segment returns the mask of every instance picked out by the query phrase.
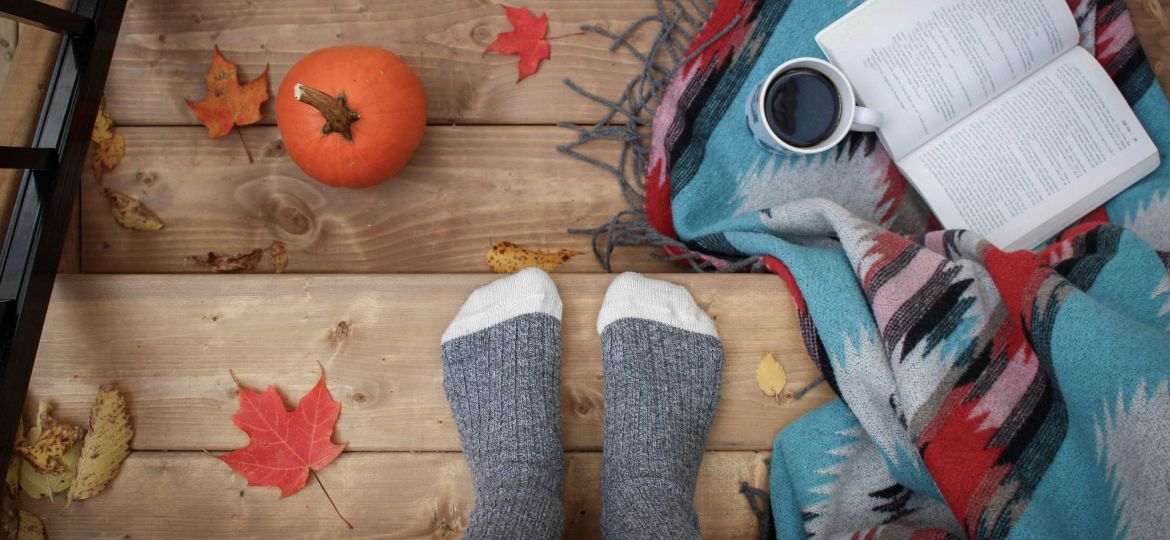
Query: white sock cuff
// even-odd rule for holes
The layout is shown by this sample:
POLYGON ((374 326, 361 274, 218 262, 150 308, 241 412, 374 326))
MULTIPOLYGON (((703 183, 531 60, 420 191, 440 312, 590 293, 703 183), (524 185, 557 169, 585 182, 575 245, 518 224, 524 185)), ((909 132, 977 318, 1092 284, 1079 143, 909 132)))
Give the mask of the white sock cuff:
POLYGON ((533 313, 545 313, 560 320, 562 316, 563 306, 555 285, 547 273, 537 268, 528 268, 510 276, 499 279, 477 289, 471 294, 442 336, 443 343, 490 327, 518 316, 533 313))
POLYGON ((689 331, 712 336, 718 338, 716 326, 709 316, 698 306, 687 289, 683 286, 661 280, 648 278, 638 273, 626 272, 614 279, 607 291, 597 322, 597 330, 600 335, 608 325, 621 319, 632 318, 646 319, 689 331))

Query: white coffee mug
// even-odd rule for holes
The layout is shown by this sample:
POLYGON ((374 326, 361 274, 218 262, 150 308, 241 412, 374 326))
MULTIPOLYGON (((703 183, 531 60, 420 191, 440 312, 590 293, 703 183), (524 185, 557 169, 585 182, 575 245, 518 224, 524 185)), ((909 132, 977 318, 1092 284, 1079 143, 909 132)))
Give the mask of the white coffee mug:
POLYGON ((757 86, 747 101, 746 108, 747 123, 754 138, 765 148, 773 152, 791 154, 813 154, 825 151, 834 147, 846 137, 850 131, 869 132, 877 130, 881 126, 883 119, 882 114, 874 109, 858 106, 853 88, 843 73, 829 62, 817 58, 803 57, 786 61, 770 73, 768 77, 757 86), (837 91, 840 102, 840 113, 836 127, 827 138, 813 146, 799 147, 786 143, 772 130, 767 121, 765 112, 767 91, 771 84, 783 74, 796 69, 804 69, 819 73, 827 78, 837 91))

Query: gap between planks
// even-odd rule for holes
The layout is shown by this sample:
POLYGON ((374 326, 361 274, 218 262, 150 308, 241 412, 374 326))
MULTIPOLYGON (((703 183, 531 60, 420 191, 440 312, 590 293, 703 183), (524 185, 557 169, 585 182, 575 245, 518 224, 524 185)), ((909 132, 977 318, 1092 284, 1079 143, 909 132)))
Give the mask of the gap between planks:
MULTIPOLYGON (((59 277, 49 310, 26 406, 30 419, 39 398, 53 401, 59 418, 83 425, 98 385, 114 383, 127 394, 136 429, 134 449, 185 450, 227 450, 245 445, 248 439, 229 420, 238 408, 237 388, 228 370, 234 370, 244 385, 260 390, 275 383, 292 404, 315 384, 322 362, 330 390, 343 407, 335 438, 353 450, 458 451, 459 440, 442 387, 442 369, 438 351, 441 334, 471 290, 497 277, 490 275, 285 276, 109 276, 77 275, 59 277)), ((759 359, 770 351, 788 368, 789 390, 800 389, 819 375, 803 348, 794 307, 781 279, 771 275, 678 275, 658 276, 689 287, 700 306, 715 319, 725 350, 722 397, 707 445, 710 450, 770 450, 773 437, 786 424, 834 397, 823 383, 799 401, 779 402, 760 393, 754 373, 759 359)), ((591 274, 553 275, 564 303, 562 389, 563 440, 567 450, 596 450, 602 447, 604 395, 596 317, 611 276, 591 274)))

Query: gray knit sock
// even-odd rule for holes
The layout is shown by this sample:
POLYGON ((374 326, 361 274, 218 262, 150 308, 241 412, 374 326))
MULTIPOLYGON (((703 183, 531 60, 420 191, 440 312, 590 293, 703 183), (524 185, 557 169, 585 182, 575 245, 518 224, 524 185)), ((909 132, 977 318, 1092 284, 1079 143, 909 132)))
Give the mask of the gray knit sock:
POLYGON ((563 500, 563 454, 560 406, 561 323, 562 305, 554 284, 545 272, 531 268, 474 291, 444 334, 441 347, 444 369, 444 387, 458 428, 464 453, 473 477, 476 501, 464 539, 521 538, 531 539, 560 538, 564 527, 563 500))
POLYGON ((601 335, 605 393, 605 419, 602 482, 602 532, 608 538, 699 538, 699 523, 693 504, 696 481, 708 430, 719 401, 723 352, 713 321, 698 307, 685 287, 627 272, 616 278, 609 288, 597 324, 601 335))

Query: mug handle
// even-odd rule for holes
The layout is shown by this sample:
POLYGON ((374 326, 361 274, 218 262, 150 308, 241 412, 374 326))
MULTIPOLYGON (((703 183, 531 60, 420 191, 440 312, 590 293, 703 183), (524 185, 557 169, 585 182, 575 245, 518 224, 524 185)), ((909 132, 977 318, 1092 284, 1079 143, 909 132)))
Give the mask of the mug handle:
POLYGON ((883 116, 881 112, 871 108, 856 106, 853 121, 851 128, 852 131, 865 132, 873 132, 880 128, 883 122, 883 116))

